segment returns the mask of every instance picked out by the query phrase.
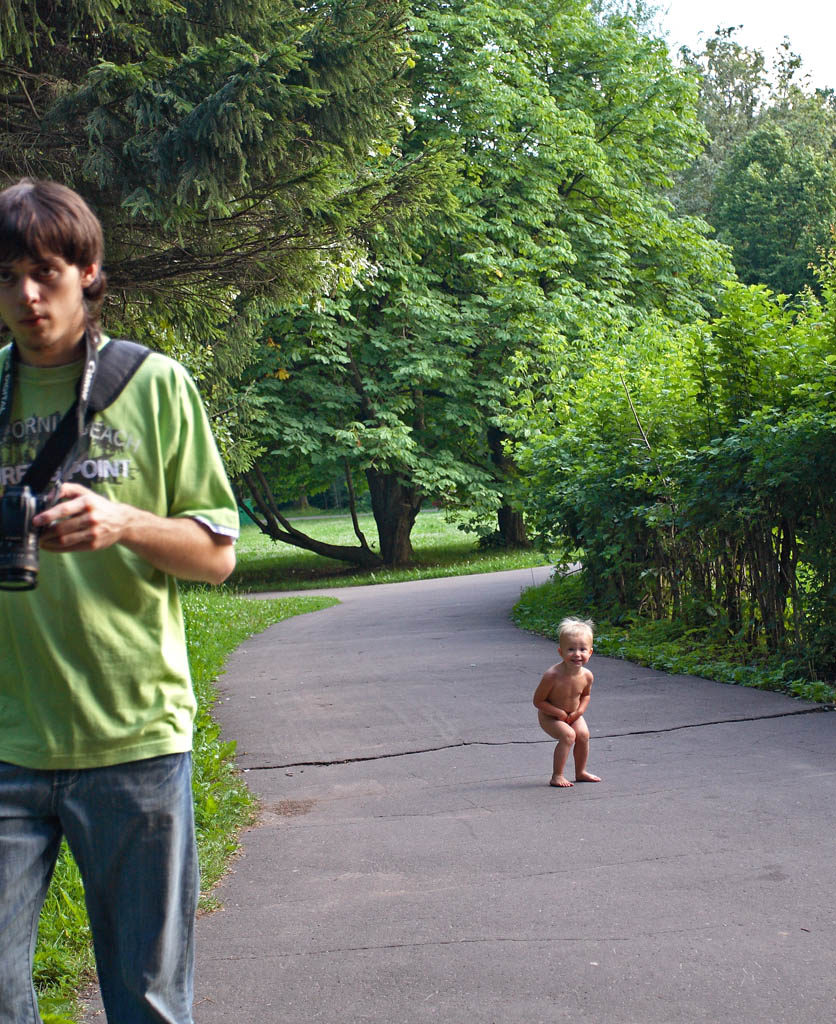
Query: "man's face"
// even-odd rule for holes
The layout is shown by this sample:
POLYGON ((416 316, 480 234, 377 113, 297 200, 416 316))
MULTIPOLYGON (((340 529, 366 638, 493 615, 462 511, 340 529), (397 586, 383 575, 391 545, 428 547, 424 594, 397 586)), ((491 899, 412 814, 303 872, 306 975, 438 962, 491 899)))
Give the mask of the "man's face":
POLYGON ((98 272, 97 264, 82 269, 56 255, 46 255, 36 260, 26 255, 19 259, 0 263, 0 316, 13 333, 22 362, 38 366, 56 366, 71 362, 83 356, 82 341, 85 325, 83 289, 93 282, 98 272))

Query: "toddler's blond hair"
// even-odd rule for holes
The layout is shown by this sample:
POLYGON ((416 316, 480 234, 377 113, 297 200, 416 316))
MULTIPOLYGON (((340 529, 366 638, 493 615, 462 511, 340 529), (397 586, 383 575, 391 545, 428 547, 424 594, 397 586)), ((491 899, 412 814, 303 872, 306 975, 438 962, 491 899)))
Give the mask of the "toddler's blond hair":
POLYGON ((594 637, 594 622, 590 619, 582 619, 570 616, 562 619, 558 626, 558 635, 559 643, 562 643, 563 638, 578 635, 588 635, 591 642, 594 637))

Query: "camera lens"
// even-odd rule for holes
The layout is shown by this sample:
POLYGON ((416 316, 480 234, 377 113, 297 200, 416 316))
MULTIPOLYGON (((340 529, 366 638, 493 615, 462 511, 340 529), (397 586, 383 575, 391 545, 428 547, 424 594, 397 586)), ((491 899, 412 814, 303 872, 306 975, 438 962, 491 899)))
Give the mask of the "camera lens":
POLYGON ((0 589, 15 590, 33 589, 37 583, 39 561, 38 532, 32 525, 32 520, 39 510, 39 501, 27 486, 14 486, 6 489, 0 501, 0 589))
POLYGON ((36 551, 34 561, 30 558, 26 558, 20 551, 12 552, 3 551, 0 545, 0 589, 11 590, 27 590, 36 588, 38 575, 38 560, 36 551))

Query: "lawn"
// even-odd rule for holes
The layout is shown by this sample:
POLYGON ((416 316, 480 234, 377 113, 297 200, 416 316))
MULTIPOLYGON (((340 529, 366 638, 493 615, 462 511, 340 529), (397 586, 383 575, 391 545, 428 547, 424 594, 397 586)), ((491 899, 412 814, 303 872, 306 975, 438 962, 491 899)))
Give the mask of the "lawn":
MULTIPOLYGON (((244 525, 238 547, 238 566, 228 584, 243 592, 272 590, 276 591, 383 583, 508 570, 547 564, 547 557, 534 549, 519 550, 494 547, 482 548, 475 534, 464 532, 437 509, 420 512, 411 535, 414 557, 411 565, 396 569, 360 570, 346 563, 326 558, 285 543, 273 541, 251 524, 244 525)), ((339 544, 357 544, 350 516, 291 517, 293 525, 318 540, 339 544)), ((359 516, 360 527, 372 547, 376 548, 377 533, 373 517, 368 514, 359 516)))

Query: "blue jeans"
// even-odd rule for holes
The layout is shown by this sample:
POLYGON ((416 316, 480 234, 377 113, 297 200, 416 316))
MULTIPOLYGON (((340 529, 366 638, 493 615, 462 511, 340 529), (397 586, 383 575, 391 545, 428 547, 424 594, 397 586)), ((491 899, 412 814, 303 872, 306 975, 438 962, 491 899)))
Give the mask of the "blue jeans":
POLYGON ((102 768, 50 771, 28 769, 0 762, 0 1024, 40 1024, 31 975, 38 920, 64 834, 81 871, 93 937, 102 998, 110 1024, 192 1024, 194 925, 199 888, 191 784, 191 754, 176 754, 102 768))

